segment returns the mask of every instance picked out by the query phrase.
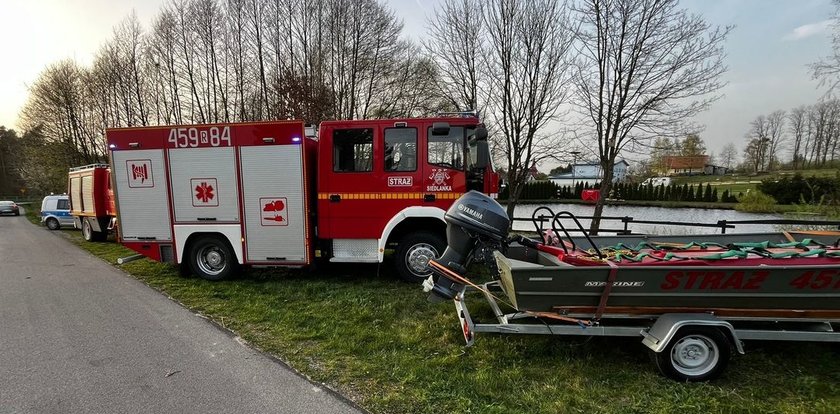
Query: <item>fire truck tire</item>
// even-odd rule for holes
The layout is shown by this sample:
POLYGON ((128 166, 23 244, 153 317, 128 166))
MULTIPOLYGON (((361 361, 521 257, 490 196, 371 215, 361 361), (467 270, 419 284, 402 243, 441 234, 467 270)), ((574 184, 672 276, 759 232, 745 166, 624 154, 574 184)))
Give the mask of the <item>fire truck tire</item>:
POLYGON ((46 227, 51 230, 56 230, 60 229, 60 225, 57 219, 53 218, 50 218, 46 220, 46 227))
POLYGON ((399 241, 395 257, 397 271, 400 278, 408 282, 415 283, 421 283, 432 273, 427 264, 430 259, 441 257, 446 247, 445 241, 439 236, 431 232, 423 231, 418 231, 406 235, 399 241))
POLYGON ((101 242, 107 240, 107 233, 94 231, 88 220, 82 220, 82 233, 85 240, 89 242, 101 242))
POLYGON ((665 376, 681 382, 696 382, 712 380, 720 376, 726 368, 731 355, 731 345, 729 339, 719 329, 711 327, 687 327, 680 330, 670 341, 663 351, 655 354, 653 359, 660 372, 665 376))
POLYGON ((228 278, 235 274, 238 268, 236 257, 226 241, 216 236, 203 236, 194 242, 190 251, 189 262, 190 268, 194 274, 206 280, 217 281, 228 278))

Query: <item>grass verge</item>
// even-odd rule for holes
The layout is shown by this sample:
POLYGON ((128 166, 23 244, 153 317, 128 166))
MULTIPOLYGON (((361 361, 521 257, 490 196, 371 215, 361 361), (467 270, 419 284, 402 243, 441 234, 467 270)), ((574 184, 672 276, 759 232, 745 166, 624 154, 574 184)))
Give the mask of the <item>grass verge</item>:
MULTIPOLYGON (((549 413, 582 412, 630 413, 639 412, 837 412, 840 407, 840 354, 826 344, 800 344, 748 343, 749 354, 734 358, 724 379, 704 384, 680 384, 660 377, 646 357, 644 348, 637 339, 593 338, 589 340, 558 337, 480 335, 474 347, 465 349, 451 303, 429 304, 419 287, 402 283, 371 266, 348 266, 311 273, 306 271, 250 271, 235 280, 214 283, 180 276, 174 267, 143 259, 121 266, 130 275, 229 328, 256 347, 273 354, 316 381, 323 382, 375 413, 549 413)), ((78 231, 65 231, 67 238, 108 263, 132 253, 115 243, 84 243, 78 231)), ((487 307, 474 307, 477 313, 487 315, 487 307)))

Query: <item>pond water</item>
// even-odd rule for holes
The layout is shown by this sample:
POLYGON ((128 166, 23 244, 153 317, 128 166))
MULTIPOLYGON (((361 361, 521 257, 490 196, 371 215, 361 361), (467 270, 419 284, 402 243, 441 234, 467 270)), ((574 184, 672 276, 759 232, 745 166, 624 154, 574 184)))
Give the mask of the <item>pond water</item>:
MULTIPOLYGON (((690 226, 690 223, 706 223, 714 224, 721 220, 758 220, 779 219, 785 217, 775 214, 768 214, 746 213, 733 210, 721 209, 673 208, 635 206, 606 206, 603 213, 603 217, 631 217, 635 220, 652 221, 672 221, 689 223, 685 226, 677 226, 650 224, 630 223, 627 227, 634 233, 661 234, 709 234, 720 233, 720 228, 690 226)), ((563 211, 568 211, 578 217, 584 227, 588 230, 591 221, 586 217, 591 217, 594 212, 594 205, 572 204, 550 204, 546 205, 555 213, 563 211)), ((739 224, 733 229, 727 229, 727 233, 773 232, 779 230, 778 225, 766 224, 739 224)), ((542 205, 522 204, 516 207, 514 217, 519 218, 530 218, 535 210, 542 205)), ((602 220, 601 229, 624 229, 624 224, 619 220, 602 220)), ((514 230, 534 230, 533 224, 529 221, 515 221, 514 230)), ((569 220, 562 222, 567 227, 575 225, 569 220)))

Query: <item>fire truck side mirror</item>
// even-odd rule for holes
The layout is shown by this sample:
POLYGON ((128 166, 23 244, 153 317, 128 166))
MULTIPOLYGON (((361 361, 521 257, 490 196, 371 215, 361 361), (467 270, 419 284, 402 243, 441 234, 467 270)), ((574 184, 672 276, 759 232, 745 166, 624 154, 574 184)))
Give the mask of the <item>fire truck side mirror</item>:
POLYGON ((476 141, 476 163, 475 168, 484 170, 490 163, 490 156, 489 145, 486 139, 486 135, 485 134, 485 139, 476 141))
POLYGON ((490 156, 489 144, 487 140, 488 138, 488 134, 487 129, 483 126, 478 126, 475 130, 473 139, 471 141, 471 146, 474 145, 476 153, 476 161, 475 168, 483 170, 491 163, 490 156))
POLYGON ((444 136, 449 135, 450 127, 449 123, 445 122, 434 122, 432 128, 432 135, 439 136, 444 136))
POLYGON ((486 128, 482 126, 480 126, 476 128, 475 133, 475 139, 479 141, 487 141, 488 136, 488 132, 486 128))

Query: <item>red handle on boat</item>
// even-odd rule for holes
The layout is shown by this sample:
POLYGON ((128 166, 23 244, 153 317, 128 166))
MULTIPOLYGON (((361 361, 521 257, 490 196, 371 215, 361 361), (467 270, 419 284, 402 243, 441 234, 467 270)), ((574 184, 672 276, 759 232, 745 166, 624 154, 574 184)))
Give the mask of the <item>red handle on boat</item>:
POLYGON ((512 241, 515 241, 524 246, 536 249, 550 254, 556 256, 559 260, 563 260, 566 256, 566 252, 561 248, 550 246, 544 244, 534 240, 520 235, 517 235, 512 238, 512 241))

